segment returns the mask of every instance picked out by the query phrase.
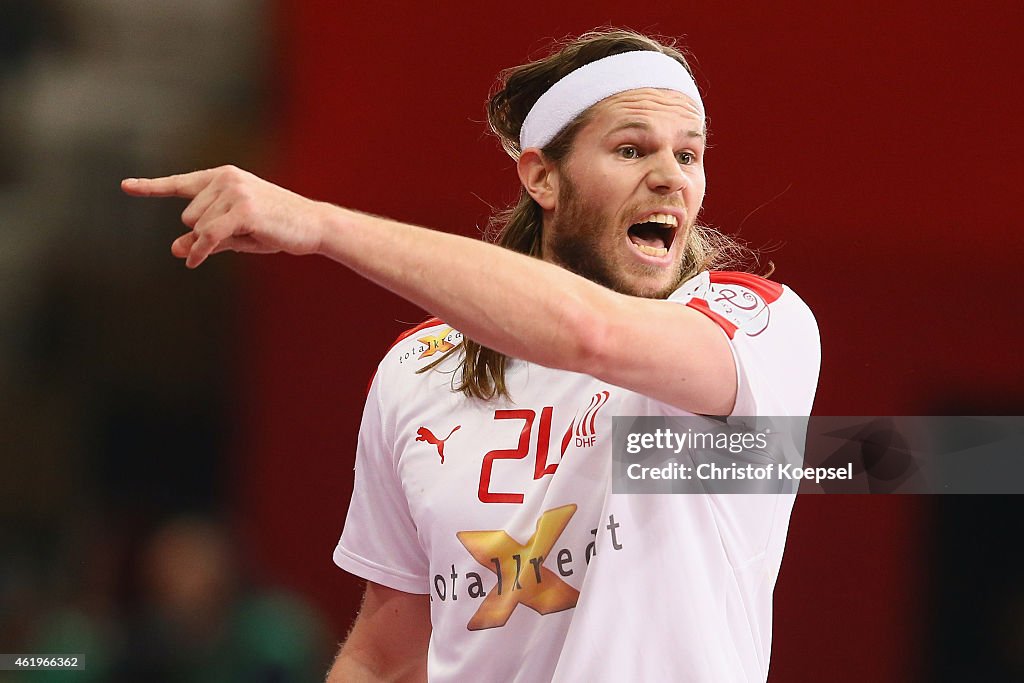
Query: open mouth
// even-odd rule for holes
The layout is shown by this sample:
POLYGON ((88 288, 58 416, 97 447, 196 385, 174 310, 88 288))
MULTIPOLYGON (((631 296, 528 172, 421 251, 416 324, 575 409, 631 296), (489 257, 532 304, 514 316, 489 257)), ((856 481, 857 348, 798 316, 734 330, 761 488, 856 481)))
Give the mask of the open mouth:
POLYGON ((678 224, 676 217, 670 214, 656 213, 646 217, 643 221, 631 225, 628 230, 628 238, 640 252, 649 256, 660 257, 665 256, 671 247, 678 224))

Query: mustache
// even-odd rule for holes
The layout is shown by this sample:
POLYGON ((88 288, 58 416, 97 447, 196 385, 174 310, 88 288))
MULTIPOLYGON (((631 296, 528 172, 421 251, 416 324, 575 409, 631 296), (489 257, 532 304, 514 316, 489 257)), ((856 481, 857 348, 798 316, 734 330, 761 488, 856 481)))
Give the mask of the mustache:
POLYGON ((686 228, 691 227, 695 221, 695 217, 691 215, 686 205, 676 202, 654 204, 640 203, 628 206, 621 212, 620 221, 628 225, 632 225, 634 217, 655 212, 662 212, 667 209, 680 211, 684 219, 679 228, 686 228))

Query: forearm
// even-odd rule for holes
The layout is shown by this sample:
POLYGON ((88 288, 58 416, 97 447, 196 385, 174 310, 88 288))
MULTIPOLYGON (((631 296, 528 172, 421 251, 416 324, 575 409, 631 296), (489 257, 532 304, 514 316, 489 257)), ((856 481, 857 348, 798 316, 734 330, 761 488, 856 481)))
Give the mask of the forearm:
POLYGON ((613 297, 621 296, 554 265, 477 240, 409 225, 324 204, 323 233, 319 252, 430 312, 477 342, 513 357, 570 370, 583 369, 588 355, 588 329, 593 325, 591 314, 613 297))

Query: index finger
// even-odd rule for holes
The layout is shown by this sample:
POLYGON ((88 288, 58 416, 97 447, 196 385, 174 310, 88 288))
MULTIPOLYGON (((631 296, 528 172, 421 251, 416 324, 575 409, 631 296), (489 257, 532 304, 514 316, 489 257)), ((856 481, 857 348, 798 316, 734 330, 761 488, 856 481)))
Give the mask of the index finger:
POLYGON ((121 189, 128 194, 136 196, 150 196, 161 197, 176 196, 190 199, 194 197, 211 182, 215 172, 214 168, 187 173, 155 178, 128 178, 121 181, 121 189))

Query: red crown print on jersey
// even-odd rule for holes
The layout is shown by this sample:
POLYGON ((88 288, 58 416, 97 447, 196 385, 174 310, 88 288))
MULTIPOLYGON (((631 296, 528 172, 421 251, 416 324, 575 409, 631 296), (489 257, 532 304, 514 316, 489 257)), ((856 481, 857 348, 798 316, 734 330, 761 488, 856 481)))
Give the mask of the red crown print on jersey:
POLYGON ((595 425, 597 413, 607 402, 610 396, 609 391, 602 391, 592 396, 589 404, 582 417, 574 418, 563 436, 561 444, 561 454, 564 455, 575 433, 575 446, 580 447, 586 447, 595 445, 597 435, 595 425))
POLYGON ((419 442, 422 441, 432 444, 436 447, 442 466, 444 463, 444 446, 446 441, 450 438, 453 433, 461 428, 461 425, 456 425, 444 439, 438 439, 430 430, 425 427, 420 427, 417 431, 417 437, 415 441, 419 442))

